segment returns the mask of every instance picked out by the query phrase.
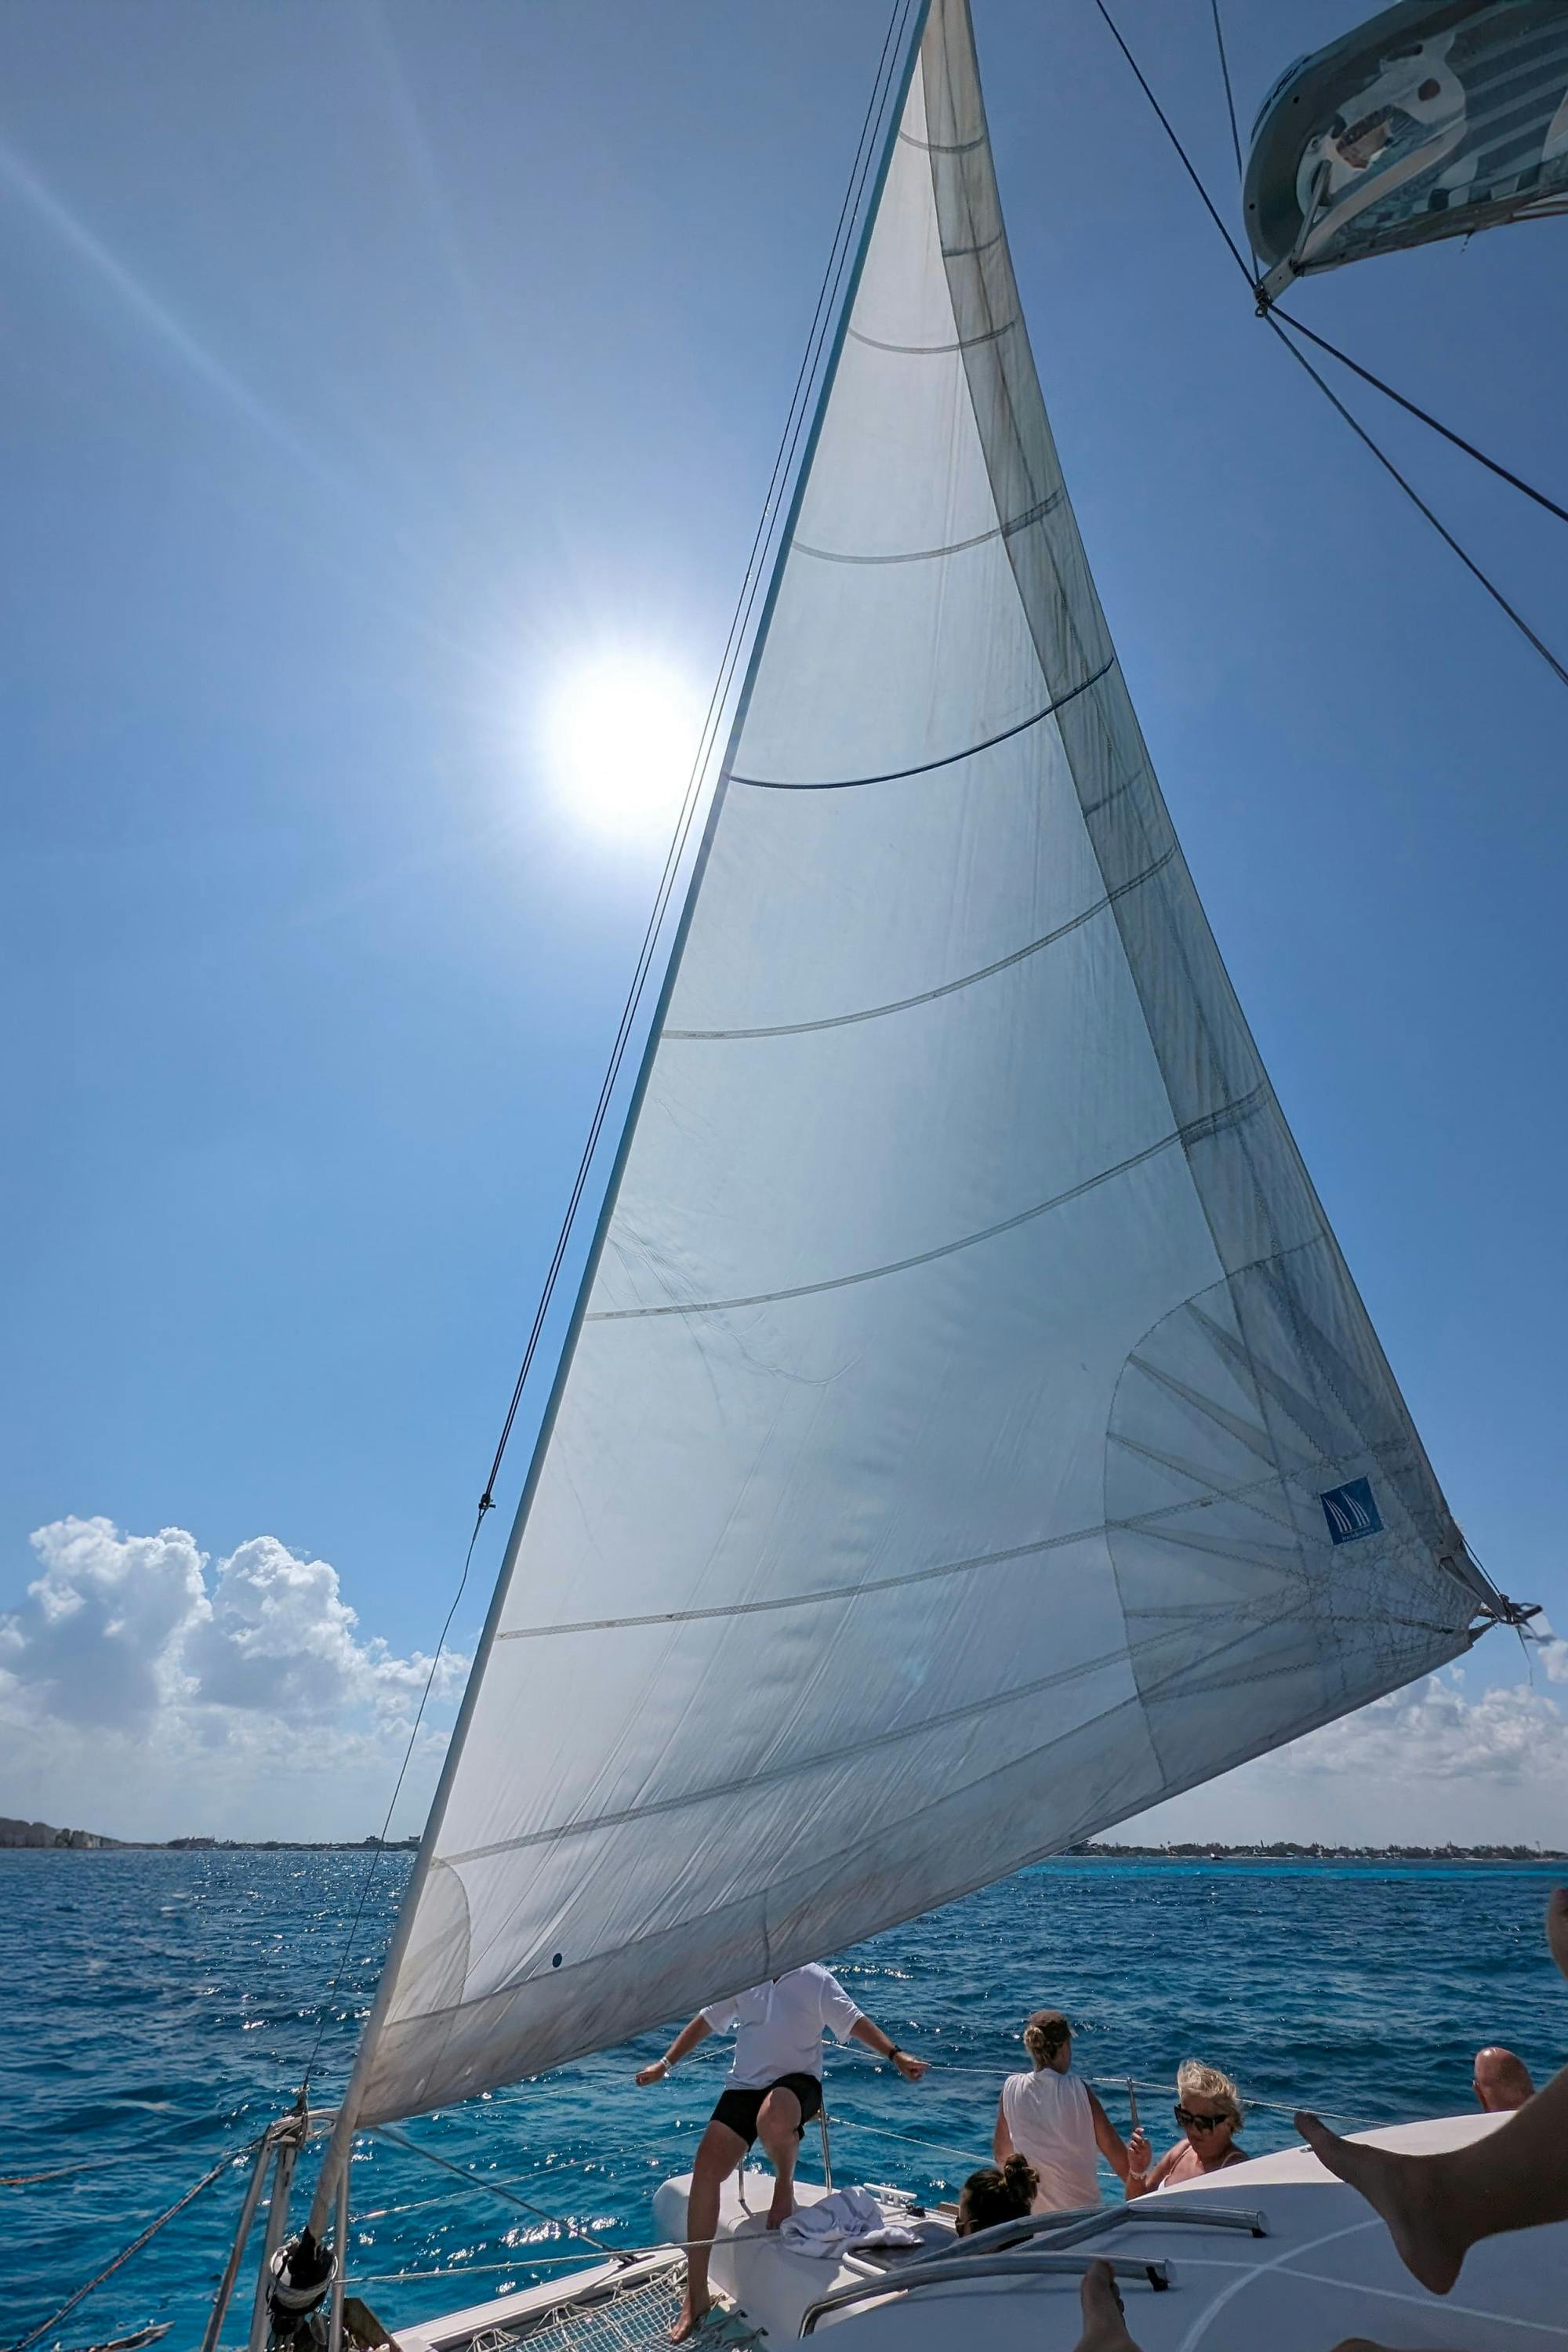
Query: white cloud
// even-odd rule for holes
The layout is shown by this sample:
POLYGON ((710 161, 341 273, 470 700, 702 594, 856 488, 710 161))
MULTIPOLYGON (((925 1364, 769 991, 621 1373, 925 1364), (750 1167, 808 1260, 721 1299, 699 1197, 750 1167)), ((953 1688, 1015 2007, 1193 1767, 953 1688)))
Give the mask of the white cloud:
POLYGON ((1537 1650, 1548 1679, 1555 1683, 1568 1683, 1568 1641, 1557 1636, 1551 1636, 1539 1642, 1537 1650))
POLYGON ((1275 1768, 1302 1774, 1349 1774, 1384 1780, 1427 1782, 1440 1779, 1489 1780, 1498 1784, 1536 1780, 1554 1783, 1568 1795, 1568 1720, 1547 1694, 1522 1685, 1489 1686, 1473 1700, 1466 1695, 1462 1668, 1433 1675, 1414 1688, 1391 1695, 1310 1735, 1280 1752, 1275 1768))
MULTIPOLYGON (((363 1834, 391 1781, 386 1767, 405 1745, 432 1664, 427 1655, 395 1656, 382 1639, 363 1640, 332 1565, 299 1557, 275 1537, 254 1537, 215 1563, 181 1528, 145 1537, 122 1535, 108 1518, 68 1518, 38 1529, 30 1539, 41 1569, 18 1609, 0 1617, 0 1762, 19 1802, 23 1785, 42 1817, 123 1834, 166 1833, 146 1817, 170 1802, 183 1809, 172 1827, 275 1835, 286 1790, 312 1805, 310 1835, 363 1834)), ((431 1690, 434 1720, 422 1728, 412 1801, 428 1796, 429 1769, 444 1744, 439 1712, 459 1685, 466 1661, 444 1652, 431 1690)))
MULTIPOLYGON (((1546 1688, 1527 1682, 1489 1684, 1472 1696, 1466 1667, 1456 1665, 1373 1704, 1215 1781, 1153 1809, 1114 1834, 1131 1839, 1298 1840, 1352 1843, 1563 1843, 1568 1813, 1568 1716, 1546 1688)), ((1553 1657, 1536 1651, 1552 1680, 1565 1678, 1553 1657)))
POLYGON ((29 1588, 22 1610, 0 1619, 0 1665, 18 1686, 35 1696, 42 1711, 68 1721, 110 1727, 137 1726, 156 1711, 164 1694, 164 1661, 194 1617, 205 1608, 204 1556, 185 1531, 170 1528, 155 1537, 121 1538, 108 1520, 68 1518, 37 1530, 31 1539, 45 1571, 29 1588))

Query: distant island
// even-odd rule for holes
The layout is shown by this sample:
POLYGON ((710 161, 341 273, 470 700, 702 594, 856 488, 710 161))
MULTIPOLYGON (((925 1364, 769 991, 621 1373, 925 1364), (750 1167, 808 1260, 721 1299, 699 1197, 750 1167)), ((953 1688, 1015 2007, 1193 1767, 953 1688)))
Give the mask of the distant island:
POLYGON ((123 1840, 85 1830, 53 1827, 47 1823, 0 1817, 0 1849, 112 1851, 355 1852, 384 1847, 387 1851, 415 1851, 419 1842, 417 1835, 399 1840, 384 1840, 374 1835, 359 1840, 327 1841, 220 1839, 210 1835, 184 1835, 163 1841, 123 1840))
POLYGON ((77 1829, 57 1829, 47 1823, 0 1817, 0 1847, 42 1849, 66 1848, 89 1850, 112 1846, 118 1842, 93 1832, 77 1829))
MULTIPOLYGON (((1156 1844, 1128 1844, 1098 1841, 1075 1844, 1056 1859, 1197 1861, 1361 1863, 1568 1863, 1568 1853, 1538 1845, 1511 1844, 1357 1846, 1289 1841, 1241 1844, 1188 1842, 1156 1844)), ((417 1835, 389 1841, 372 1834, 360 1840, 234 1839, 186 1834, 162 1841, 126 1841, 90 1832, 0 1817, 0 1848, 196 1852, 358 1852, 381 1848, 390 1852, 413 1852, 419 1843, 417 1835)))
POLYGON ((1426 1846, 1412 1844, 1365 1846, 1280 1841, 1267 1843, 1226 1844, 1206 1842, 1186 1842, 1145 1845, 1091 1842, 1068 1847, 1063 1858, 1101 1858, 1116 1860, 1205 1861, 1424 1862, 1428 1863, 1480 1862, 1535 1863, 1568 1861, 1568 1853, 1539 1845, 1489 1844, 1426 1846))

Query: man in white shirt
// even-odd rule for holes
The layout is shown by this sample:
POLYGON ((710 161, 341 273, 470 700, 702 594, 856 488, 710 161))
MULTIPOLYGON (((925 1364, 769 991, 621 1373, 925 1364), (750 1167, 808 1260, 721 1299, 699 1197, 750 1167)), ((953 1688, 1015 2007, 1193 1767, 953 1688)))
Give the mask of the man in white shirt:
POLYGON ((828 2029, 841 2043, 853 2037, 892 2063, 906 2082, 917 2083, 927 2071, 926 2063, 909 2056, 860 2011, 826 1968, 809 1963, 700 2011, 679 2033, 665 2056, 637 2074, 637 2084, 658 2083, 711 2032, 736 2032, 735 2052, 727 2082, 695 2156, 688 2210, 688 2276, 685 2304, 669 2340, 679 2344, 697 2333, 711 2305, 708 2279, 710 2245, 717 2229, 721 2186, 759 2137, 777 2176, 766 2227, 776 2230, 794 2210, 793 2177, 804 2126, 822 2111, 822 2042, 828 2029))

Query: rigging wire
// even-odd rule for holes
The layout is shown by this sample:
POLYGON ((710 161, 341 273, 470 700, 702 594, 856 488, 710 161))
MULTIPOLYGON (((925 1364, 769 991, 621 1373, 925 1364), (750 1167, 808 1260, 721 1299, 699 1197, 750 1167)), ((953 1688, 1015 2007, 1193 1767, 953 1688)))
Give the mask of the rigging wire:
POLYGON ((308 2085, 323 2042, 330 2012, 371 1892, 449 1631, 467 1585, 474 1554, 546 1322, 654 961, 724 711, 766 569, 765 560, 810 408, 810 395, 853 245, 853 235, 877 147, 876 133, 890 92, 913 0, 894 0, 806 340, 680 808, 623 1006, 592 1119, 531 1322, 525 1348, 470 1535, 460 1579, 447 1615, 402 1759, 377 1846, 367 1859, 358 1903, 321 2006, 301 2088, 308 2085))
POLYGON ((395 2147, 454 2176, 475 2190, 484 2191, 552 2226, 559 2234, 576 2236, 600 2252, 612 2253, 617 2251, 584 2226, 554 2214, 531 2202, 508 2185, 476 2175, 432 2150, 420 2146, 387 2124, 374 2126, 375 2135, 395 2147))
POLYGON ((1251 290, 1256 290, 1251 271, 1173 127, 1111 16, 1105 0, 1095 0, 1095 5, 1150 105, 1163 127, 1201 200, 1251 290))
POLYGON ((1470 457, 1561 520, 1568 523, 1568 509, 1487 454, 1294 316, 1272 305, 1265 315, 1280 322, 1312 343, 1470 457))
MULTIPOLYGON (((1362 424, 1355 418, 1301 351, 1288 339, 1271 303, 1262 302, 1261 316, 1347 424, 1561 681, 1568 687, 1568 671, 1434 512, 1362 424)), ((1106 0, 1093 2, 1160 123, 1216 230, 1256 298, 1259 295, 1253 275, 1173 126, 1110 14, 1106 0)), ((1358 366, 1356 373, 1366 373, 1368 379, 1472 455, 1480 458, 1480 453, 1431 419, 1358 366)), ((1510 474, 1507 478, 1556 513, 1563 510, 1510 474)), ((1287 324, 1299 327, 1299 322, 1286 317, 1287 324)), ((1490 469, 1503 474, 1503 467, 1492 466, 1490 469)))
MULTIPOLYGON (((1227 114, 1237 177, 1238 191, 1245 191, 1245 172, 1237 121, 1220 12, 1220 0, 1210 0, 1212 17, 1226 99, 1227 114)), ((1248 244, 1256 271, 1257 256, 1248 236, 1248 244)))
POLYGON ((586 1140, 544 1282, 479 1506, 480 1517, 493 1506, 493 1491, 541 1338, 643 993, 691 825, 700 788, 763 576, 764 558, 809 405, 806 400, 853 239, 847 235, 859 207, 876 144, 875 132, 890 85, 890 65, 899 54, 898 34, 911 0, 894 0, 804 352, 727 636, 683 803, 637 959, 586 1140))
POLYGON ((229 2151, 104 2267, 46 2318, 10 2347, 10 2352, 25 2352, 50 2332, 54 2326, 113 2274, 238 2159, 260 2147, 267 2135, 264 2131, 238 2150, 229 2151))
POLYGON ((1305 353, 1290 341, 1270 312, 1265 318, 1284 347, 1310 376, 1342 418, 1396 483, 1564 686, 1568 688, 1568 670, 1434 512, 1356 417, 1340 399, 1305 353))
POLYGON ((321 2048, 330 2018, 376 1876, 427 1705, 445 1653, 447 1638, 466 1589, 483 1517, 482 1510, 470 1535, 459 1580, 452 1598, 432 1658, 388 1802, 380 1835, 362 1871, 358 1898, 331 1979, 319 2006, 315 2034, 301 2078, 300 2098, 305 2104, 310 2077, 321 2048))

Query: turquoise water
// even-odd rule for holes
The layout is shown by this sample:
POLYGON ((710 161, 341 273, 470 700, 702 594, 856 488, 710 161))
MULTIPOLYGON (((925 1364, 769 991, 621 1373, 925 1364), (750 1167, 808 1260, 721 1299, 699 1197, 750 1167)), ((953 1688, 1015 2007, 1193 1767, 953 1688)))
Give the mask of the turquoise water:
MULTIPOLYGON (((828 2061, 836 2173, 947 2195, 986 2151, 999 2079, 1019 2059, 1018 2027, 1031 2007, 1060 2003, 1078 2021, 1077 2065, 1088 2075, 1166 2081, 1187 2054, 1226 2066, 1258 2100, 1314 2104, 1353 2126, 1468 2107, 1472 2050, 1489 2039, 1515 2047, 1542 2080, 1568 2047, 1568 1991, 1551 1966, 1540 1926, 1552 1870, 1488 1866, 1446 1868, 1063 1862, 1047 1864, 841 1956, 840 1971, 864 2007, 933 2069, 914 2090, 847 2052, 828 2061)), ((0 2343, 16 2344, 229 2147, 237 2147, 291 2101, 366 1865, 359 1854, 0 1853, 0 2096, 6 2177, 73 2163, 99 2168, 1 2192, 0 2343)), ((616 2244, 646 2242, 652 2187, 686 2162, 722 2074, 717 2043, 658 2089, 635 2090, 631 2053, 614 2053, 409 2126, 410 2136, 616 2244)), ((382 2143, 369 2142, 354 2165, 351 2283, 394 2326, 496 2294, 576 2250, 550 2228, 382 2143)), ((194 2351, 237 2216, 244 2175, 234 2168, 46 2340, 76 2347, 158 2319, 175 2321, 167 2352, 194 2351)), ((319 2062, 317 2098, 327 2104, 341 2084, 408 1864, 384 1856, 319 2062)), ((1256 2107, 1244 2143, 1256 2153, 1290 2141, 1288 2115, 1256 2107)), ((1157 2147, 1173 2135, 1162 2094, 1144 2102, 1157 2147)), ((225 2341, 242 2343, 248 2315, 237 2296, 225 2341)), ((1111 2116, 1126 2128, 1125 2097, 1107 2093, 1111 2116)))

